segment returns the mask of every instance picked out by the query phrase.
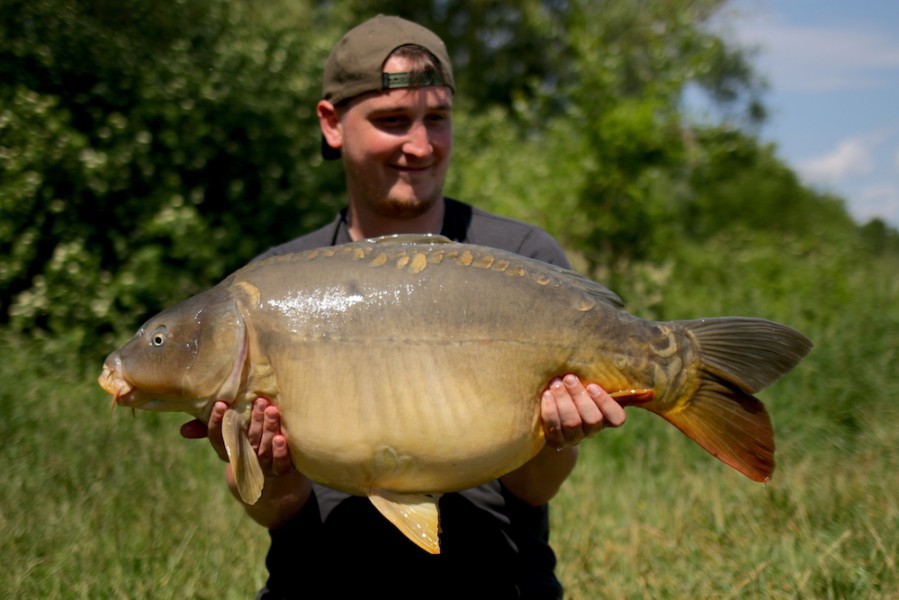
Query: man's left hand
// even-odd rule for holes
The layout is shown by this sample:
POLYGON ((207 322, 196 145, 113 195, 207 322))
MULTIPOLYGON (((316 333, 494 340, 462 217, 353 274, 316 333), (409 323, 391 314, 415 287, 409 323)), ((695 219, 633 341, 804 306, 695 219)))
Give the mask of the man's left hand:
POLYGON ((625 409, 598 385, 592 383, 585 386, 577 376, 569 374, 561 378, 553 379, 541 398, 541 416, 547 445, 556 448, 563 448, 576 445, 584 439, 592 436, 607 427, 619 427, 626 421, 625 409))

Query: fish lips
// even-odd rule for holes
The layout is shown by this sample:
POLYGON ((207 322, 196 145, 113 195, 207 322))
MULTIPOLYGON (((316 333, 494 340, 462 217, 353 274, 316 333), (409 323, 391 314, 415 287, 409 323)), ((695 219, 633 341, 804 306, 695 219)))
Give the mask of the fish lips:
POLYGON ((134 406, 141 403, 134 397, 134 387, 120 375, 120 370, 114 365, 107 364, 103 365, 103 370, 98 379, 98 383, 102 389, 113 396, 113 404, 121 406, 134 406))

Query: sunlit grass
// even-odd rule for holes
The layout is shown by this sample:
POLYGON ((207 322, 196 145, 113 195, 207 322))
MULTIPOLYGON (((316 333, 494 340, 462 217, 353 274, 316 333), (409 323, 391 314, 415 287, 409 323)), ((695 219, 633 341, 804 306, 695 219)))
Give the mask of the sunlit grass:
MULTIPOLYGON (((882 598, 894 597, 899 590, 894 565, 899 555, 899 503, 896 492, 899 453, 892 433, 899 422, 894 411, 870 422, 870 431, 859 438, 851 451, 836 451, 823 439, 818 447, 799 448, 789 444, 779 455, 780 464, 773 480, 763 485, 752 482, 714 461, 682 436, 652 415, 632 414, 627 446, 643 449, 624 456, 621 443, 606 453, 602 436, 584 447, 584 459, 553 506, 554 542, 560 553, 560 572, 573 598, 882 598)), ((625 432, 604 433, 609 438, 625 432)))
POLYGON ((3 411, 0 426, 4 442, 0 451, 5 470, 0 495, 0 556, 6 561, 0 577, 4 598, 251 598, 265 578, 263 560, 268 535, 244 516, 225 488, 221 463, 204 443, 180 439, 177 428, 185 419, 179 415, 131 414, 123 409, 112 411, 92 375, 82 373, 57 351, 3 337, 0 376, 3 411))

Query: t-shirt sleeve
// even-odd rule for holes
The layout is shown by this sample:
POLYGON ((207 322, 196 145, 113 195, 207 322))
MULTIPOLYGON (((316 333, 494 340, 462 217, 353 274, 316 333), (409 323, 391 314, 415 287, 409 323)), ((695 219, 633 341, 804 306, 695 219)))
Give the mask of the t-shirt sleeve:
POLYGON ((464 241, 471 243, 509 251, 563 268, 571 268, 564 252, 556 240, 541 228, 515 220, 473 209, 471 221, 467 228, 464 241))
POLYGON ((535 228, 530 230, 524 239, 518 253, 522 255, 564 268, 570 268, 570 265, 564 252, 558 243, 547 233, 540 229, 535 228))
POLYGON ((257 256, 252 260, 257 261, 276 256, 308 250, 332 245, 335 229, 340 218, 339 214, 335 220, 319 229, 295 239, 273 247, 257 256))

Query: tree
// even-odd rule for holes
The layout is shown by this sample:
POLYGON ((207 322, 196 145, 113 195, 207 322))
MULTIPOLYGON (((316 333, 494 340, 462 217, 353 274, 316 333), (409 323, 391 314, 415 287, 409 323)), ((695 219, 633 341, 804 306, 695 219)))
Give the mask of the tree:
MULTIPOLYGON (((160 10, 151 0, 4 0, 0 5, 0 325, 73 337, 88 346, 107 334, 129 331, 148 314, 211 284, 264 249, 323 223, 344 200, 340 165, 322 164, 314 107, 320 92, 321 67, 333 44, 347 28, 380 11, 410 17, 437 31, 447 42, 456 67, 456 150, 447 191, 482 206, 542 225, 559 238, 580 268, 618 289, 643 265, 665 264, 684 237, 698 241, 736 222, 754 228, 808 229, 812 212, 816 226, 855 232, 840 200, 810 191, 745 128, 765 115, 758 100, 763 87, 745 53, 705 27, 726 0, 528 0, 514 5, 485 0, 420 2, 340 0, 179 0, 160 10), (723 110, 725 123, 693 124, 683 116, 684 89, 700 85, 723 110)), ((866 231, 873 238, 891 241, 872 224, 866 231)))
POLYGON ((0 323, 10 318, 17 327, 71 334, 90 342, 98 331, 131 330, 138 320, 170 301, 205 287, 265 248, 328 218, 337 202, 337 169, 313 169, 320 160, 313 108, 320 89, 320 74, 306 65, 322 65, 333 34, 327 27, 316 30, 326 43, 300 32, 314 19, 308 5, 285 1, 264 4, 218 0, 185 0, 160 11, 144 0, 117 2, 79 2, 71 0, 6 1, 0 9, 0 64, 3 68, 0 95, 0 241, 0 323))
MULTIPOLYGON (((730 113, 741 100, 748 120, 761 114, 756 105, 762 84, 739 49, 730 47, 704 26, 723 3, 719 0, 654 0, 623 2, 582 1, 551 5, 563 9, 541 13, 547 23, 534 29, 557 36, 548 45, 565 58, 530 89, 540 92, 533 98, 504 108, 515 118, 490 117, 497 128, 509 121, 528 124, 518 139, 517 149, 534 152, 531 167, 521 172, 549 173, 558 191, 532 200, 540 204, 546 226, 586 260, 586 268, 615 286, 619 277, 626 277, 634 262, 652 259, 668 253, 680 204, 690 196, 690 124, 683 118, 682 97, 688 84, 708 87, 713 97, 729 103, 730 113)), ((538 184, 513 186, 533 190, 538 184)), ((521 152, 516 151, 515 162, 522 162, 521 152)), ((521 12, 532 17, 540 11, 521 12)), ((490 171, 501 171, 495 164, 490 171)))

